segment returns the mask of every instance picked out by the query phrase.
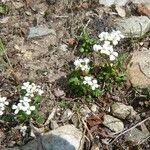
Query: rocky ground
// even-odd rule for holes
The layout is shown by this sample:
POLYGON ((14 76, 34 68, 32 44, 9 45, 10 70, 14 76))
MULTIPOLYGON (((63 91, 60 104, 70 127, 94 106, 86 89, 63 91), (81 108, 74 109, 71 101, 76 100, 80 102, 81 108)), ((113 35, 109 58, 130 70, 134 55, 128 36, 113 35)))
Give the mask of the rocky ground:
POLYGON ((8 13, 0 15, 0 37, 6 46, 6 52, 2 60, 0 54, 0 95, 9 97, 10 101, 13 101, 17 95, 16 86, 26 81, 32 81, 41 85, 44 90, 44 99, 41 104, 40 110, 44 116, 46 121, 43 125, 35 127, 39 134, 35 136, 31 134, 32 128, 30 127, 27 135, 24 137, 20 134, 16 125, 12 123, 11 126, 0 121, 0 149, 7 150, 17 150, 21 149, 25 150, 36 149, 43 150, 47 149, 58 150, 131 150, 150 150, 150 93, 149 87, 150 85, 150 20, 150 0, 135 0, 131 1, 127 0, 65 0, 2 0, 0 4, 6 4, 9 9, 8 13), (128 79, 124 86, 116 89, 111 93, 93 102, 87 102, 83 99, 72 96, 67 86, 67 78, 78 50, 78 42, 77 38, 82 32, 83 28, 87 30, 91 36, 96 36, 103 31, 110 31, 113 29, 119 29, 126 37, 117 50, 117 51, 127 55, 126 68, 128 79))

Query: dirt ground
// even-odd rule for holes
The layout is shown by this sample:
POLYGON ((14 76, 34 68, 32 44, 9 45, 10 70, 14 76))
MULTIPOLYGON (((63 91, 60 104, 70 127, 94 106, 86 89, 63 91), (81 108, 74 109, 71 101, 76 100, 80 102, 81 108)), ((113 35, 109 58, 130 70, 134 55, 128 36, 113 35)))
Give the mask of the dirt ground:
MULTIPOLYGON (((0 95, 7 96, 10 102, 14 101, 17 96, 16 86, 26 81, 31 81, 40 85, 41 85, 44 90, 44 99, 42 102, 40 109, 46 120, 54 107, 59 105, 62 100, 66 100, 67 106, 74 111, 74 108, 78 105, 83 106, 85 103, 84 99, 79 101, 72 96, 69 89, 67 87, 67 76, 73 65, 73 61, 78 57, 76 54, 78 45, 77 38, 81 33, 83 28, 84 28, 93 36, 97 37, 98 34, 103 31, 109 31, 113 28, 113 22, 118 16, 114 14, 113 9, 104 7, 99 4, 98 0, 91 0, 87 1, 77 0, 58 0, 54 1, 48 0, 49 4, 44 0, 13 0, 6 3, 9 8, 9 13, 4 16, 0 16, 1 21, 0 24, 0 37, 6 45, 6 54, 4 57, 5 62, 0 62, 0 95), (53 30, 54 34, 50 34, 50 35, 32 39, 28 38, 30 28, 38 26, 47 27, 53 30), (73 44, 69 42, 74 40, 73 44)), ((149 107, 145 107, 141 110, 141 106, 136 102, 141 100, 140 94, 138 95, 132 87, 129 82, 119 89, 114 89, 114 93, 109 94, 99 99, 96 103, 103 113, 107 113, 106 110, 108 108, 112 101, 117 99, 125 104, 131 104, 137 112, 138 111, 145 119, 149 114, 149 107)), ((140 150, 148 150, 150 142, 147 141, 139 146, 133 146, 132 143, 122 144, 123 137, 116 141, 109 147, 101 142, 101 138, 98 142, 96 136, 98 135, 103 138, 107 138, 107 130, 102 126, 98 127, 97 125, 89 129, 94 138, 92 142, 85 142, 85 149, 88 150, 94 145, 98 145, 104 150, 110 149, 115 150, 131 149, 140 150)), ((15 145, 22 145, 32 139, 28 134, 23 138, 17 129, 17 124, 13 123, 5 124, 0 121, 0 148, 8 147, 12 147, 15 145)), ((129 54, 134 48, 139 46, 138 44, 130 47, 126 40, 118 50, 119 51, 129 54)), ((59 108, 57 113, 53 119, 60 125, 71 123, 74 123, 69 121, 65 122, 61 121, 61 117, 65 109, 59 108)), ((136 123, 138 119, 136 120, 127 120, 125 124, 127 128, 136 123)), ((77 126, 78 128, 83 127, 83 125, 80 121, 77 126)), ((91 103, 86 104, 90 107, 91 103)), ((77 113, 78 117, 81 115, 77 113)), ((88 132, 87 133, 87 137, 89 137, 88 132)))

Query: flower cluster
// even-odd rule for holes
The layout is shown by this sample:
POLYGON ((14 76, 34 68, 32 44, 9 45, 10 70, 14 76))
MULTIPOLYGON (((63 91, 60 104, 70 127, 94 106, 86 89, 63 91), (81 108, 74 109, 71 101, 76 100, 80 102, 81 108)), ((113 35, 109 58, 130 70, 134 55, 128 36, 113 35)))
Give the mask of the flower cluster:
POLYGON ((118 31, 114 31, 114 30, 110 33, 106 32, 102 32, 99 36, 99 40, 104 43, 103 44, 102 46, 97 44, 96 43, 93 47, 94 51, 98 52, 99 51, 103 54, 108 55, 110 60, 110 61, 114 61, 118 56, 118 53, 114 51, 113 46, 117 45, 119 41, 123 38, 125 37, 120 33, 122 32, 118 31))
POLYGON ((24 85, 20 88, 23 90, 26 90, 26 95, 24 96, 29 97, 34 97, 34 95, 35 93, 39 95, 42 95, 43 93, 43 89, 42 91, 40 86, 33 83, 27 82, 26 82, 22 84, 24 85))
POLYGON ((30 106, 30 103, 33 96, 34 98, 35 94, 41 95, 43 94, 43 90, 41 90, 40 86, 38 86, 33 83, 30 84, 30 82, 25 82, 21 88, 22 89, 26 91, 26 93, 24 97, 20 99, 18 104, 16 106, 15 103, 12 107, 13 110, 14 108, 15 112, 13 113, 18 114, 20 110, 21 111, 25 112, 27 115, 30 115, 32 111, 36 110, 35 109, 35 106, 30 106))
POLYGON ((81 69, 83 71, 89 71, 90 67, 89 64, 90 60, 87 58, 80 59, 78 58, 79 59, 75 60, 74 64, 76 68, 77 69, 81 69))
POLYGON ((91 89, 94 90, 99 87, 99 86, 96 79, 95 79, 91 76, 85 76, 84 79, 83 84, 87 84, 87 85, 91 86, 91 89))
POLYGON ((0 95, 0 116, 3 115, 5 108, 5 106, 9 104, 9 102, 5 100, 8 98, 4 97, 1 97, 0 95))
POLYGON ((26 134, 27 126, 20 126, 20 131, 24 137, 26 134))
POLYGON ((117 45, 119 41, 123 38, 124 38, 124 37, 120 31, 116 31, 114 30, 110 33, 106 32, 102 32, 99 36, 99 40, 102 41, 110 41, 113 45, 117 45))

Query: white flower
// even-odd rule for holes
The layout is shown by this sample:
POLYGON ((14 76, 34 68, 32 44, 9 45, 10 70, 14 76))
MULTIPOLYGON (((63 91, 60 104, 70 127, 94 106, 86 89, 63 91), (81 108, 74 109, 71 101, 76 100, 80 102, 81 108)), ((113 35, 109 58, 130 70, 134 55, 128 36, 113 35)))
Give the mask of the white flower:
POLYGON ((100 41, 103 41, 108 39, 109 33, 107 32, 103 32, 99 34, 99 37, 100 41))
POLYGON ((31 99, 25 96, 25 98, 24 96, 22 100, 21 100, 19 101, 23 103, 24 102, 31 102, 31 99))
POLYGON ((3 115, 3 111, 1 109, 0 112, 0 116, 3 115))
POLYGON ((20 128, 20 132, 21 132, 23 136, 25 136, 27 128, 27 126, 21 126, 20 128))
POLYGON ((94 90, 100 86, 97 84, 97 80, 95 78, 93 81, 92 88, 91 86, 92 90, 94 90))
POLYGON ((13 109, 16 111, 13 113, 18 114, 19 110, 20 112, 20 108, 19 104, 17 105, 13 105, 12 108, 13 109))
POLYGON ((110 56, 109 54, 110 61, 114 61, 118 56, 118 53, 116 52, 111 52, 110 56))
POLYGON ((111 52, 113 52, 113 46, 109 44, 111 43, 109 41, 105 41, 104 46, 103 44, 102 48, 100 52, 107 55, 110 55, 111 52))
POLYGON ((44 93, 40 86, 37 85, 33 83, 27 82, 23 83, 23 86, 20 88, 26 90, 25 98, 26 97, 34 97, 34 96, 36 93, 40 95, 42 95, 44 93))
POLYGON ((25 90, 29 87, 30 83, 31 82, 26 82, 22 84, 24 85, 20 88, 22 89, 26 89, 25 90))
POLYGON ((83 84, 86 84, 90 86, 92 90, 94 90, 100 86, 97 84, 97 80, 95 78, 94 80, 92 76, 85 76, 84 79, 83 84))
POLYGON ((94 46, 93 44, 93 50, 97 52, 103 48, 99 45, 95 44, 94 46))
POLYGON ((1 97, 0 95, 0 116, 4 114, 5 106, 10 104, 8 103, 10 102, 6 101, 8 99, 5 97, 1 97))
POLYGON ((40 89, 37 91, 39 95, 41 95, 45 92, 44 91, 40 89))
POLYGON ((90 68, 89 63, 91 61, 87 58, 83 58, 85 59, 79 59, 75 60, 74 64, 76 68, 77 69, 81 69, 83 71, 88 71, 90 68))

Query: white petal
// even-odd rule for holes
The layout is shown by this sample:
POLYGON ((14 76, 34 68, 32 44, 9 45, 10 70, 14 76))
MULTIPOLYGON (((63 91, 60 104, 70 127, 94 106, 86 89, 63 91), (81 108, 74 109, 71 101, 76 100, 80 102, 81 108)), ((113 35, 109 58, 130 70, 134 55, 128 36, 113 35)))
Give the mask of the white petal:
POLYGON ((93 47, 93 50, 97 52, 100 50, 101 50, 102 47, 99 45, 95 44, 93 47))
POLYGON ((30 110, 34 111, 32 110, 35 110, 35 106, 31 106, 30 109, 30 110))
POLYGON ((18 114, 19 110, 20 109, 16 109, 14 113, 17 114, 18 114))
POLYGON ((9 101, 8 103, 6 100, 5 105, 9 105, 9 101))
POLYGON ((102 55, 103 54, 110 55, 110 51, 108 50, 101 50, 102 55))
POLYGON ((13 109, 17 109, 17 105, 13 105, 12 108, 13 109))
POLYGON ((110 61, 114 61, 116 58, 114 55, 110 55, 110 61))
POLYGON ((3 115, 3 111, 0 111, 0 116, 3 115))
POLYGON ((31 113, 30 109, 29 111, 28 109, 26 112, 27 115, 30 115, 31 113))
POLYGON ((93 83, 97 83, 97 80, 95 79, 94 78, 93 83))
POLYGON ((83 81, 83 84, 87 84, 87 81, 83 81))
POLYGON ((118 52, 113 52, 113 55, 116 57, 118 57, 118 52))
POLYGON ((91 90, 95 90, 95 86, 90 87, 93 89, 91 90))

